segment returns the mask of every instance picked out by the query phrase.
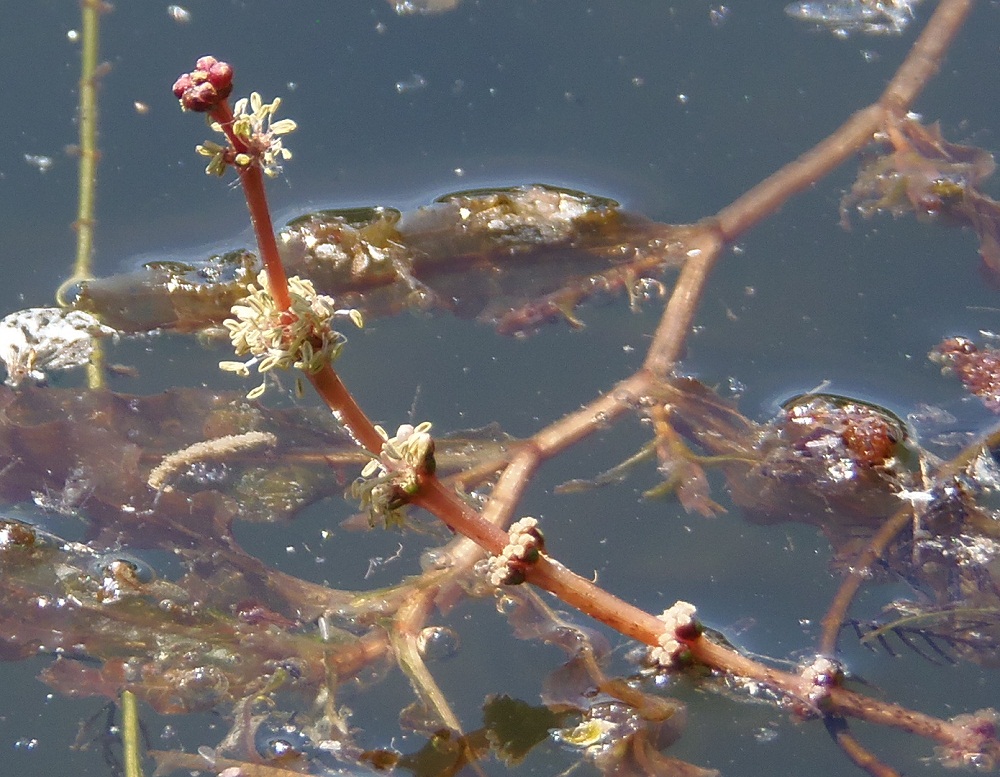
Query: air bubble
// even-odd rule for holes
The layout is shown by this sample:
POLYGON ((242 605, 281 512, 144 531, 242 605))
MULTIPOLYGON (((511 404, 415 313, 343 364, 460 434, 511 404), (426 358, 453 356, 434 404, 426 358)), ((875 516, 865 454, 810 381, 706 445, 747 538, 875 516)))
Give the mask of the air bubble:
POLYGON ((422 658, 427 661, 438 661, 450 658, 456 654, 460 646, 460 640, 456 632, 448 627, 438 626, 431 626, 423 629, 417 639, 417 648, 422 658))

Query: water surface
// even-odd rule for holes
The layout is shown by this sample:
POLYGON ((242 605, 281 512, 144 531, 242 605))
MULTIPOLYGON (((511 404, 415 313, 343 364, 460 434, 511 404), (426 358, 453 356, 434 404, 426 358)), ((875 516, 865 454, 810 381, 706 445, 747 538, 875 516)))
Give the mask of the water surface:
MULTIPOLYGON (((122 4, 102 20, 102 55, 113 67, 102 83, 97 272, 110 273, 152 257, 201 257, 213 246, 249 243, 240 192, 204 175, 192 148, 209 133, 198 118, 179 113, 169 84, 201 54, 212 53, 236 64, 237 92, 279 96, 300 128, 287 142, 296 155, 270 190, 276 213, 289 217, 321 207, 381 204, 408 210, 450 190, 541 181, 606 195, 657 220, 682 223, 710 214, 818 140, 879 94, 930 9, 901 37, 834 39, 784 16, 781 3, 734 4, 720 25, 705 3, 466 1, 456 11, 438 16, 399 17, 386 3, 191 2, 191 23, 177 24, 162 6, 122 4)), ((980 280, 974 236, 888 217, 844 231, 837 225, 839 197, 855 172, 847 165, 740 241, 710 284, 681 369, 713 385, 742 384, 741 409, 753 418, 768 418, 782 399, 830 379, 835 390, 881 401, 903 417, 923 401, 959 408, 959 393, 924 356, 942 335, 997 328, 997 291, 980 280)), ((794 525, 751 527, 735 509, 714 521, 686 515, 677 504, 639 499, 655 479, 651 467, 622 485, 581 496, 552 496, 552 487, 568 478, 591 476, 643 444, 647 432, 631 420, 546 466, 524 500, 523 511, 543 518, 549 543, 562 561, 644 608, 658 612, 678 598, 696 602, 705 619, 747 649, 782 659, 808 655, 836 580, 828 571, 829 547, 813 528, 794 525)), ((584 309, 584 332, 556 325, 527 340, 500 339, 486 325, 411 316, 375 322, 353 338, 340 371, 373 416, 387 426, 406 421, 411 407, 442 431, 497 422, 510 434, 525 435, 594 397, 638 366, 660 311, 655 304, 634 315, 621 302, 584 309)), ((78 46, 66 37, 80 23, 69 5, 46 2, 9 7, 0 36, 8 132, 0 160, 6 281, 0 287, 0 311, 47 303, 71 264, 76 171, 64 147, 74 142, 78 46), (46 173, 25 161, 25 154, 52 157, 46 173)), ((797 726, 772 707, 737 702, 682 686, 675 692, 689 703, 689 730, 671 754, 730 775, 855 774, 817 725, 797 726)), ((0 665, 7 701, 0 710, 0 752, 11 775, 108 775, 98 748, 70 751, 80 721, 101 714, 103 701, 55 698, 33 677, 48 658, 0 665)), ((476 728, 484 695, 505 692, 536 703, 541 679, 560 661, 556 651, 517 641, 488 602, 466 603, 449 618, 464 640, 461 652, 437 674, 466 727, 476 728)), ((336 501, 312 510, 295 525, 240 530, 240 541, 286 571, 335 585, 359 587, 371 556, 390 556, 402 541, 405 556, 370 582, 381 585, 416 571, 421 537, 339 534, 321 562, 305 548, 352 511, 336 501)), ((983 3, 917 108, 953 138, 997 148, 995 53, 996 6, 983 3)), ((936 668, 914 656, 878 657, 847 641, 846 660, 877 694, 944 717, 997 704, 994 674, 968 665, 936 668)), ((172 384, 240 387, 214 369, 220 354, 180 339, 160 338, 127 347, 114 358, 138 364, 140 377, 113 382, 122 391, 153 392, 172 384)), ((417 738, 401 738, 395 715, 408 701, 406 683, 396 675, 371 694, 348 700, 370 746, 418 747, 417 738)), ((150 717, 146 727, 155 747, 215 745, 227 729, 224 722, 150 717)), ((940 771, 915 762, 931 753, 928 744, 875 730, 862 736, 893 764, 921 775, 940 771)), ((529 757, 524 773, 557 775, 572 762, 552 744, 529 757)), ((871 614, 893 592, 875 591, 857 606, 871 614)))

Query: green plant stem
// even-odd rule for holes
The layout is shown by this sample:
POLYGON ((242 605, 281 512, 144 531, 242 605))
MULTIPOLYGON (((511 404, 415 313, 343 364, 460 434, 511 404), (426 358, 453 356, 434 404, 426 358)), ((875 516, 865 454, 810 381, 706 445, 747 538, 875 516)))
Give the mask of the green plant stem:
MULTIPOLYGON (((76 250, 72 276, 62 284, 56 294, 57 301, 61 306, 65 302, 63 292, 70 284, 91 277, 94 240, 97 169, 99 154, 97 142, 98 108, 97 89, 99 46, 99 20, 101 9, 100 0, 85 0, 81 5, 82 29, 81 68, 78 116, 79 130, 78 208, 74 227, 76 231, 76 250)), ((103 351, 99 343, 95 343, 87 373, 88 387, 95 389, 103 385, 103 351)))
POLYGON ((96 169, 98 160, 97 135, 98 110, 97 95, 97 74, 99 50, 99 3, 95 0, 86 0, 82 4, 82 35, 80 91, 78 115, 79 129, 78 205, 75 226, 77 237, 73 278, 79 280, 90 276, 93 250, 96 178, 96 169))
POLYGON ((139 744, 139 734, 140 730, 136 697, 130 690, 123 690, 121 694, 122 728, 122 734, 124 769, 125 777, 143 777, 139 744))

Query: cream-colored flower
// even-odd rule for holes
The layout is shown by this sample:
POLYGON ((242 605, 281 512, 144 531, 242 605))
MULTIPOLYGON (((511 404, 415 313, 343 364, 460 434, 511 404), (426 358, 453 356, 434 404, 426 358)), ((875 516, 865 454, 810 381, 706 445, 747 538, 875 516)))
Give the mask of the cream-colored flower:
POLYGON ((674 605, 663 612, 658 618, 664 623, 664 627, 658 639, 658 646, 653 648, 649 651, 650 659, 660 666, 668 668, 675 664, 686 649, 685 641, 681 638, 682 633, 688 632, 700 628, 695 618, 696 612, 695 606, 687 602, 677 601, 674 605))
POLYGON ((383 427, 376 425, 375 429, 384 441, 379 456, 371 459, 362 470, 361 476, 351 485, 350 494, 359 500, 362 508, 368 510, 373 522, 376 517, 384 518, 387 526, 402 525, 402 508, 419 489, 421 475, 434 471, 434 441, 430 434, 431 422, 422 422, 416 426, 405 424, 399 426, 395 435, 391 438, 383 427))
MULTIPOLYGON (((294 131, 297 127, 296 123, 290 119, 272 120, 281 103, 280 98, 276 98, 270 103, 264 103, 259 92, 253 92, 249 98, 242 98, 235 103, 234 111, 233 133, 247 145, 249 151, 245 154, 237 154, 233 161, 238 165, 244 166, 257 162, 266 175, 273 177, 281 172, 281 162, 292 158, 292 152, 284 147, 280 136, 294 131)), ((213 123, 212 128, 221 133, 222 127, 217 123, 213 123)))
MULTIPOLYGON (((292 152, 284 146, 280 136, 293 132, 298 126, 292 119, 272 120, 281 103, 280 97, 269 103, 264 103, 259 93, 253 92, 250 97, 240 99, 234 104, 232 131, 247 147, 245 152, 238 153, 230 146, 207 141, 196 147, 197 154, 211 158, 205 170, 208 174, 222 176, 230 164, 242 167, 258 164, 263 172, 270 177, 278 175, 282 169, 282 161, 292 159, 292 152)), ((222 125, 211 121, 210 126, 214 131, 225 134, 222 125)))
MULTIPOLYGON (((224 321, 237 356, 248 354, 252 357, 245 362, 233 361, 219 362, 220 369, 248 377, 251 366, 262 374, 274 369, 294 367, 310 373, 316 373, 339 356, 347 338, 333 328, 334 316, 347 316, 359 327, 364 324, 358 311, 337 309, 332 298, 317 293, 312 283, 296 276, 287 280, 292 305, 286 310, 280 310, 267 290, 266 273, 260 272, 256 284, 247 284, 248 296, 233 305, 230 312, 235 317, 224 321)), ((258 398, 266 388, 263 383, 248 394, 248 398, 258 398)))
POLYGON ((205 141, 205 143, 197 146, 195 151, 200 155, 211 158, 204 172, 210 175, 223 176, 226 170, 229 149, 218 144, 212 141, 205 141))
POLYGON ((538 520, 532 517, 524 517, 513 523, 508 531, 508 542, 499 555, 489 557, 482 569, 490 584, 496 587, 503 585, 516 585, 524 582, 527 567, 537 562, 544 548, 544 538, 538 527, 538 520))

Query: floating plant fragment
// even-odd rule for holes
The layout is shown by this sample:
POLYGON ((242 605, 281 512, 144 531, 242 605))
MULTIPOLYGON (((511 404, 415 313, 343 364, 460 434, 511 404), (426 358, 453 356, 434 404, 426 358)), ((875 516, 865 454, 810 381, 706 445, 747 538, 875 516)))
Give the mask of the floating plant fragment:
POLYGON ((793 18, 813 24, 818 29, 825 29, 839 37, 845 37, 855 32, 866 34, 901 34, 913 18, 913 8, 920 0, 806 0, 789 4, 785 9, 785 13, 793 18))
POLYGON ((865 219, 883 211, 898 216, 911 212, 922 218, 936 218, 971 227, 980 239, 980 257, 992 273, 1000 274, 1000 203, 981 192, 978 188, 994 173, 995 165, 992 154, 980 148, 955 144, 945 140, 937 123, 925 126, 910 117, 889 125, 881 138, 891 149, 877 156, 862 167, 854 184, 841 200, 841 224, 848 227, 850 210, 855 209, 865 219))
POLYGON ((995 413, 1000 413, 1000 350, 990 345, 978 346, 970 340, 962 337, 952 337, 944 340, 929 353, 929 358, 942 366, 942 372, 955 374, 969 392, 978 397, 988 409, 995 413))
POLYGON ((866 402, 832 394, 815 393, 794 397, 786 402, 775 420, 764 427, 755 448, 758 463, 750 467, 742 480, 730 478, 734 499, 758 520, 765 521, 793 519, 818 524, 828 533, 861 523, 873 526, 899 508, 899 491, 913 487, 915 483, 905 424, 888 410, 866 402))
POLYGON ((505 695, 488 697, 483 708, 483 721, 487 739, 497 757, 508 766, 514 766, 522 762, 530 750, 540 743, 548 739, 550 730, 558 726, 561 718, 546 706, 532 706, 524 702, 505 695))
POLYGON ((422 15, 431 14, 435 14, 453 10, 460 4, 461 0, 388 0, 394 11, 400 16, 418 14, 422 15))
POLYGON ((883 609, 878 618, 866 622, 856 621, 850 622, 862 644, 873 650, 880 648, 892 657, 898 656, 902 649, 909 650, 935 665, 955 664, 960 657, 994 666, 1000 661, 1000 606, 974 607, 959 604, 942 607, 898 599, 883 609))
MULTIPOLYGON (((614 200, 538 184, 523 187, 458 192, 407 214, 385 207, 322 211, 294 219, 278 234, 279 249, 288 274, 310 279, 318 293, 333 297, 340 308, 356 308, 367 318, 396 314, 402 310, 447 311, 461 318, 477 318, 508 334, 529 333, 545 322, 562 318, 579 325, 572 313, 579 303, 599 295, 625 292, 633 303, 663 292, 656 279, 666 267, 683 263, 686 228, 661 224, 622 210, 614 200)), ((135 272, 80 282, 73 304, 123 332, 141 332, 162 328, 191 332, 219 326, 259 272, 258 259, 245 250, 213 256, 201 263, 152 262, 135 272)))
MULTIPOLYGON (((905 424, 887 409, 849 397, 818 393, 792 397, 772 423, 755 425, 697 381, 680 377, 661 387, 658 397, 666 401, 672 425, 687 439, 703 448, 726 476, 732 499, 750 520, 769 523, 784 521, 806 522, 818 526, 835 550, 834 567, 849 570, 888 520, 906 511, 901 527, 870 571, 881 580, 888 576, 908 582, 919 594, 915 601, 896 601, 872 622, 852 622, 861 642, 893 654, 904 648, 940 665, 963 660, 987 666, 1000 666, 1000 463, 997 459, 1000 433, 994 432, 937 472, 923 474, 905 424)), ((976 354, 970 343, 946 341, 944 351, 966 360, 976 354)))
POLYGON ((115 330, 103 324, 92 315, 81 311, 73 311, 56 308, 31 308, 11 314, 0 320, 0 357, 6 366, 8 375, 6 383, 11 386, 17 386, 28 378, 40 382, 45 380, 48 372, 70 369, 86 365, 92 355, 96 338, 115 334, 115 330))

